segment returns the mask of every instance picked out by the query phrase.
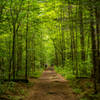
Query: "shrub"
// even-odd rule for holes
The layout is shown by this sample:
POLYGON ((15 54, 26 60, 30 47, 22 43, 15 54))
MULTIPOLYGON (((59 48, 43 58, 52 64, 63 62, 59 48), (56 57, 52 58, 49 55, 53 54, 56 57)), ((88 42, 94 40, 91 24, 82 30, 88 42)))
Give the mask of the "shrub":
POLYGON ((74 93, 79 94, 81 93, 81 89, 77 88, 74 88, 73 91, 74 93))

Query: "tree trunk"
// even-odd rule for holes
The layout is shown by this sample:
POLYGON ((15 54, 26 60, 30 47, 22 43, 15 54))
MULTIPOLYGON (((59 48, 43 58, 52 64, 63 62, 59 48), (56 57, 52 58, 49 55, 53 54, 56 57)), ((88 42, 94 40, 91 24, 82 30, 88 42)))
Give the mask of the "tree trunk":
POLYGON ((13 74, 13 80, 15 80, 15 65, 16 67, 15 63, 16 59, 15 61, 15 55, 16 57, 15 52, 15 46, 16 48, 15 44, 16 45, 15 43, 16 39, 15 41, 16 37, 16 34, 15 23, 13 25, 13 41, 12 54, 12 62, 13 74))
POLYGON ((97 73, 97 80, 100 84, 100 7, 97 6, 95 9, 96 19, 96 28, 97 42, 97 70, 98 68, 97 73))
POLYGON ((82 0, 79 0, 79 11, 80 23, 80 32, 81 38, 80 36, 81 44, 81 49, 82 47, 81 53, 81 57, 84 62, 85 60, 85 50, 84 45, 85 47, 84 42, 84 35, 83 22, 83 11, 82 0))
POLYGON ((92 8, 90 8, 90 27, 91 31, 90 29, 91 34, 92 48, 92 57, 93 67, 93 71, 94 85, 94 93, 97 93, 96 78, 96 74, 97 70, 96 66, 97 68, 96 59, 97 52, 96 47, 96 36, 94 26, 94 19, 93 15, 94 17, 94 12, 92 8))

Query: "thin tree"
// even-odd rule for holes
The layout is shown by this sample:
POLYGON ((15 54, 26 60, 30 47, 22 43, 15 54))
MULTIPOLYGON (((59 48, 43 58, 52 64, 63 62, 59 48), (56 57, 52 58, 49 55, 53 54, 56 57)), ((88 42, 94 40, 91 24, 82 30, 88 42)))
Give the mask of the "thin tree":
POLYGON ((25 72, 25 79, 27 82, 28 78, 28 37, 29 25, 28 27, 29 23, 29 0, 28 1, 27 13, 27 17, 26 30, 26 59, 25 72))

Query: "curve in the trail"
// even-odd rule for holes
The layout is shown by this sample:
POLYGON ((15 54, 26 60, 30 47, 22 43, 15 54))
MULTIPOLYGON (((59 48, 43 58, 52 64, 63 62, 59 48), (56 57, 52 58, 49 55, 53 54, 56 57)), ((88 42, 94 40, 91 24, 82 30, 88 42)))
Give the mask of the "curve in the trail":
POLYGON ((26 100, 78 100, 72 91, 73 90, 69 87, 68 82, 68 81, 64 79, 61 75, 57 74, 54 70, 49 69, 45 71, 44 71, 42 75, 38 80, 35 85, 32 91, 26 100))

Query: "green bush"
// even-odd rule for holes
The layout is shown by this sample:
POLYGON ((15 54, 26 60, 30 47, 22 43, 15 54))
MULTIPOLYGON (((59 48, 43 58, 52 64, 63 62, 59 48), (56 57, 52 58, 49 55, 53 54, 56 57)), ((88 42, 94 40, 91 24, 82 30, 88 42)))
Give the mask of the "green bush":
POLYGON ((55 68, 56 72, 60 74, 64 77, 65 77, 65 79, 71 80, 75 78, 75 75, 73 75, 72 70, 69 68, 63 67, 65 68, 60 67, 56 67, 55 65, 55 68))
POLYGON ((35 84, 34 83, 28 82, 27 85, 27 87, 31 87, 35 84))
POLYGON ((0 82, 0 95, 5 93, 6 89, 6 87, 2 84, 0 82))
POLYGON ((30 75, 28 76, 35 78, 39 78, 41 75, 43 71, 42 67, 41 69, 36 69, 36 71, 34 72, 30 72, 30 75))
POLYGON ((14 82, 9 82, 7 88, 9 91, 14 92, 16 91, 14 87, 16 83, 14 82))
POLYGON ((74 93, 79 94, 82 92, 81 89, 77 88, 74 88, 73 91, 74 93))
POLYGON ((87 88, 91 88, 93 84, 90 82, 86 82, 85 84, 87 88))
POLYGON ((41 72, 37 71, 35 72, 31 75, 35 78, 39 78, 41 76, 41 72))
POLYGON ((82 98, 79 100, 90 100, 87 98, 82 98))
POLYGON ((24 95, 25 93, 24 89, 20 89, 19 91, 21 95, 24 95))
POLYGON ((8 96, 9 100, 23 100, 24 97, 22 96, 9 96, 11 95, 8 96))

